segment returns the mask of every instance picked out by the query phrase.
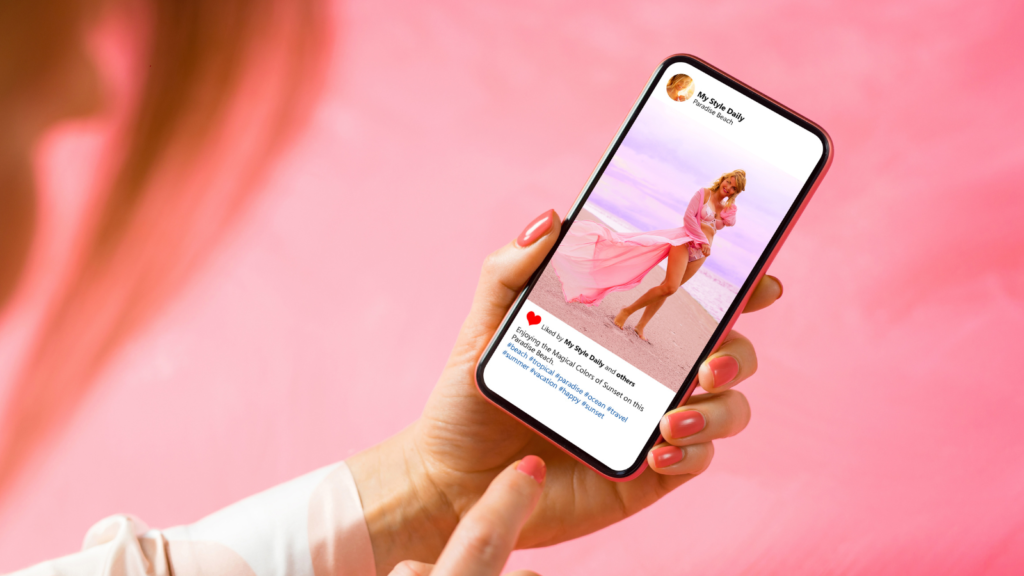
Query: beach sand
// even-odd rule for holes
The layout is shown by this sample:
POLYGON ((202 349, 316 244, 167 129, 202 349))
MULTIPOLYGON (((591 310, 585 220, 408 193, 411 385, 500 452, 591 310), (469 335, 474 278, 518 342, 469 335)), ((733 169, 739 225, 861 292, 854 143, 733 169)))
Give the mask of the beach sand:
MULTIPOLYGON (((641 340, 632 328, 642 315, 642 310, 630 317, 622 331, 611 321, 620 309, 663 281, 666 272, 657 265, 636 288, 626 291, 612 292, 597 307, 575 303, 566 303, 562 294, 561 283, 552 267, 548 266, 528 298, 571 326, 674 391, 678 391, 691 368, 717 326, 717 322, 697 301, 684 290, 679 290, 668 299, 646 328, 645 335, 650 343, 641 340)), ((578 218, 600 222, 595 216, 583 210, 578 218)))

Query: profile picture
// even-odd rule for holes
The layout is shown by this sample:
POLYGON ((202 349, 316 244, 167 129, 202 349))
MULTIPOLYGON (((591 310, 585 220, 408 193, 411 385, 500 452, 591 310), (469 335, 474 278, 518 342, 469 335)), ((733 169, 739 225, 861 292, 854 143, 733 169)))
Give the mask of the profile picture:
POLYGON ((669 97, 674 100, 680 102, 685 102, 693 96, 695 89, 695 85, 692 78, 685 74, 676 74, 671 77, 668 82, 666 87, 669 97))

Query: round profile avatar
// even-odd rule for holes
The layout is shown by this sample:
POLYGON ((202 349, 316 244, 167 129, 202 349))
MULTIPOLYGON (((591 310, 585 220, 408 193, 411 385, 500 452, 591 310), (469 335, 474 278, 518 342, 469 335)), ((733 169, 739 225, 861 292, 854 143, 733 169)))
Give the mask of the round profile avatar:
POLYGON ((695 88, 695 84, 690 76, 683 74, 676 74, 669 79, 666 87, 668 95, 671 99, 680 102, 685 102, 693 96, 695 88))

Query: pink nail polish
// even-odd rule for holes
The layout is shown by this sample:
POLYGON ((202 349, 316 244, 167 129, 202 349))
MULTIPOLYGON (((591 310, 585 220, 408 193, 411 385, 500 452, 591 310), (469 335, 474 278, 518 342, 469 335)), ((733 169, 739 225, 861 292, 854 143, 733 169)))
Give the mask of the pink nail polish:
POLYGON ((689 410, 681 412, 672 413, 665 416, 672 438, 675 439, 685 438, 695 434, 704 429, 706 422, 702 413, 694 410, 689 410))
POLYGON ((535 480, 539 484, 543 485, 546 475, 546 465, 542 459, 534 455, 530 455, 523 458, 516 467, 516 470, 529 476, 535 480))
POLYGON ((553 211, 549 210, 531 221, 517 238, 516 243, 521 247, 527 247, 546 234, 551 229, 553 221, 553 211))
POLYGON ((653 450, 652 452, 655 468, 666 468, 683 460, 683 452, 679 447, 671 446, 664 446, 653 450))
POLYGON ((713 373, 714 379, 714 384, 716 388, 723 386, 731 382, 737 375, 739 371, 739 366, 737 360, 730 356, 720 356, 707 361, 713 373))

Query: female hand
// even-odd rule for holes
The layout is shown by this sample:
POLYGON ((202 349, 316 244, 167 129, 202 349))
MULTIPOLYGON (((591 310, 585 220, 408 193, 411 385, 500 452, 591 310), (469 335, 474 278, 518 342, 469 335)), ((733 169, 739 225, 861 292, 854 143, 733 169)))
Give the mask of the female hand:
MULTIPOLYGON (((435 565, 409 560, 398 563, 390 576, 453 576, 462 575, 485 576, 499 574, 513 549, 522 527, 540 500, 546 472, 543 460, 531 455, 508 467, 493 480, 483 495, 458 524, 435 565)), ((529 571, 517 571, 507 576, 528 576, 537 574, 529 571)))
MULTIPOLYGON (((517 547, 543 546, 579 537, 621 520, 645 508, 708 467, 713 453, 712 440, 736 435, 749 421, 749 408, 743 394, 725 391, 755 373, 756 357, 751 342, 734 331, 698 371, 699 384, 710 394, 694 397, 687 406, 664 416, 661 425, 670 441, 652 450, 647 459, 652 466, 632 481, 615 483, 603 478, 484 399, 476 387, 474 373, 478 359, 513 302, 559 236, 560 220, 552 210, 531 223, 519 238, 490 255, 485 261, 474 300, 448 361, 420 419, 393 438, 347 460, 359 489, 380 575, 387 574, 396 562, 407 559, 434 561, 454 529, 493 480, 510 463, 528 454, 539 455, 548 465, 547 483, 541 501, 520 535, 517 547)), ((781 283, 767 275, 755 289, 744 311, 763 309, 782 295, 781 283)))
POLYGON ((708 244, 703 244, 701 250, 704 256, 706 257, 710 256, 711 250, 710 245, 708 244))

